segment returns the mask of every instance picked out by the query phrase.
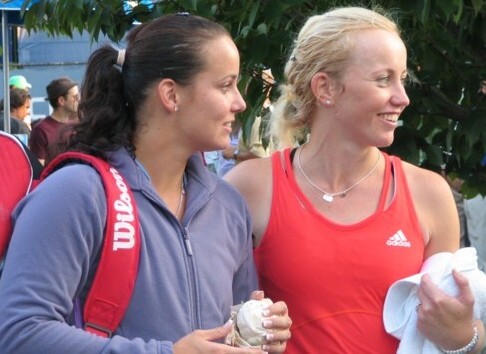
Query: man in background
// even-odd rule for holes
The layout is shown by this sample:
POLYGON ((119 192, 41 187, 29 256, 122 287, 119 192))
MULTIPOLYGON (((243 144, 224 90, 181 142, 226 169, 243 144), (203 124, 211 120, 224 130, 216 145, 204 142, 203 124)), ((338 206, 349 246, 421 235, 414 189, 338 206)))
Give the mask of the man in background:
MULTIPOLYGON (((25 144, 27 144, 29 139, 30 131, 29 125, 25 123, 25 118, 30 115, 31 97, 28 91, 14 87, 9 90, 10 107, 4 107, 4 99, 0 103, 0 107, 2 111, 5 109, 9 109, 10 115, 10 133, 16 136, 25 144)), ((5 130, 3 116, 0 120, 0 130, 5 130)))
MULTIPOLYGON (((23 75, 15 75, 10 77, 9 82, 9 86, 10 90, 14 89, 19 89, 27 91, 30 95, 30 90, 32 86, 23 75)), ((29 133, 30 135, 31 126, 31 122, 32 124, 30 112, 29 110, 29 114, 22 119, 25 124, 29 127, 29 133)))
POLYGON ((46 100, 48 100, 54 111, 50 115, 44 118, 34 126, 31 135, 29 144, 32 151, 37 157, 43 165, 46 159, 53 154, 57 144, 62 142, 64 136, 62 128, 71 123, 77 121, 77 111, 79 99, 79 89, 77 83, 66 77, 62 77, 51 81, 46 88, 47 94, 46 100))

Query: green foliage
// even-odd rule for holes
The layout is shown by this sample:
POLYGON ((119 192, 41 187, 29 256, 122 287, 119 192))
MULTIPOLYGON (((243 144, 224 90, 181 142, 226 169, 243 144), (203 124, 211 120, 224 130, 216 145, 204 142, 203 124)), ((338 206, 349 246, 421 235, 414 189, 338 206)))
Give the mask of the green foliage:
MULTIPOLYGON (((418 78, 418 83, 409 87, 408 92, 412 102, 403 115, 403 126, 397 129, 395 143, 387 150, 410 162, 438 171, 443 165, 451 175, 465 179, 464 189, 470 197, 479 192, 486 195, 486 167, 480 166, 479 162, 486 153, 486 96, 478 93, 480 81, 486 79, 486 5, 483 0, 384 0, 380 1, 360 1, 363 6, 379 6, 394 13, 399 21, 409 52, 409 69, 418 78)), ((282 73, 294 36, 307 17, 336 6, 356 5, 357 1, 289 0, 154 0, 151 7, 145 5, 148 1, 132 1, 136 5, 129 11, 124 11, 122 0, 38 0, 25 15, 25 23, 28 30, 44 30, 53 35, 61 33, 71 35, 76 31, 87 30, 95 41, 101 33, 118 42, 135 21, 143 22, 166 13, 185 11, 214 19, 227 27, 240 49, 242 61, 240 89, 245 92, 248 108, 239 118, 246 135, 254 117, 260 114, 265 94, 271 87, 261 77, 261 70, 271 68, 276 80, 276 87, 282 80, 282 73)), ((271 97, 276 97, 278 90, 270 90, 271 97)))

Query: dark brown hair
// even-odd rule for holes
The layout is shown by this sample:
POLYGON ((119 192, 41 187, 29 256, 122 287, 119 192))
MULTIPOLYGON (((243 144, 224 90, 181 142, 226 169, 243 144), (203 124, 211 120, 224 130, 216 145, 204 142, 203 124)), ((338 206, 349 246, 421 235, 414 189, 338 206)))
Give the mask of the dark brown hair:
POLYGON ((170 78, 182 85, 189 85, 196 74, 203 70, 204 65, 203 46, 209 41, 224 35, 230 36, 224 27, 205 18, 184 14, 166 15, 136 27, 128 35, 124 62, 121 67, 117 64, 118 50, 108 45, 98 48, 90 57, 81 89, 81 100, 79 106, 80 123, 76 127, 69 148, 85 151, 103 157, 105 152, 121 147, 134 151, 132 139, 137 125, 136 114, 141 104, 147 98, 147 94, 154 84, 164 78, 170 78))
POLYGON ((14 109, 19 108, 26 104, 27 101, 31 99, 31 95, 30 94, 27 90, 16 88, 15 87, 10 89, 10 109, 14 109))

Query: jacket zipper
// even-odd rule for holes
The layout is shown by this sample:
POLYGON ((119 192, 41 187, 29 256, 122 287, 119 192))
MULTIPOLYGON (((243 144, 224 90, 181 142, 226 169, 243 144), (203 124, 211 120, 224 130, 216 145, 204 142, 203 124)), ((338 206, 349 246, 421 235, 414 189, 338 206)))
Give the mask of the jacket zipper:
POLYGON ((185 227, 182 227, 183 238, 186 252, 188 256, 192 256, 193 254, 191 243, 186 229, 185 227))
POLYGON ((195 275, 195 267, 194 263, 193 252, 190 239, 186 227, 181 226, 184 246, 187 256, 186 260, 188 276, 188 284, 190 300, 190 306, 191 314, 190 314, 192 329, 195 330, 200 328, 199 307, 197 290, 198 282, 195 275))

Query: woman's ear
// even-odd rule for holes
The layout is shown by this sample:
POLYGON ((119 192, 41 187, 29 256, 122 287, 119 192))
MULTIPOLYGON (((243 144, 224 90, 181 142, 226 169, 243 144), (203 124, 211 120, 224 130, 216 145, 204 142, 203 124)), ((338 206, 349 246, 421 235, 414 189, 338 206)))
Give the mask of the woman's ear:
POLYGON ((333 104, 333 81, 327 73, 323 72, 318 72, 312 77, 311 82, 311 89, 316 99, 317 103, 328 107, 333 104))
POLYGON ((176 83, 171 79, 165 78, 160 81, 157 86, 157 90, 159 99, 162 105, 167 112, 176 112, 178 109, 178 105, 176 91, 177 90, 176 83))

